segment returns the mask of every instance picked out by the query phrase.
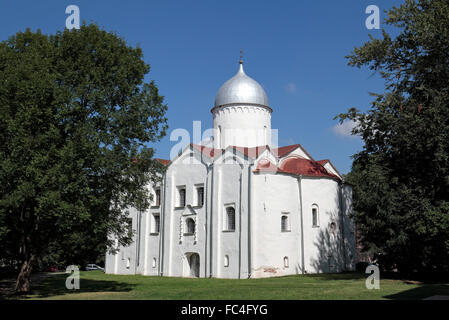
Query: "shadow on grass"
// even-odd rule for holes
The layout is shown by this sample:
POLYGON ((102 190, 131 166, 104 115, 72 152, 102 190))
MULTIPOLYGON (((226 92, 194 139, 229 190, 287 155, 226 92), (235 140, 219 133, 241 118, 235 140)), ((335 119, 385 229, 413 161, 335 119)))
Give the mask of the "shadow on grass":
POLYGON ((438 295, 449 296, 449 285, 445 284, 422 284, 418 287, 407 290, 394 294, 384 296, 384 298, 394 300, 412 300, 423 299, 434 296, 438 295))
POLYGON ((308 277, 320 280, 346 280, 344 281, 351 280, 358 280, 365 279, 368 275, 363 273, 357 272, 343 272, 339 273, 329 273, 309 274, 307 275, 308 277))
POLYGON ((80 281, 80 289, 74 290, 70 290, 66 288, 66 284, 67 274, 58 274, 56 275, 51 275, 41 283, 32 289, 32 291, 29 295, 17 297, 21 299, 38 298, 45 298, 55 296, 59 296, 67 294, 91 293, 114 292, 130 292, 135 286, 135 285, 123 282, 102 280, 97 280, 81 278, 80 281))
MULTIPOLYGON (((413 288, 392 294, 383 296, 383 298, 394 300, 420 300, 434 296, 449 296, 449 284, 435 281, 421 281, 407 280, 399 274, 387 274, 381 279, 390 280, 394 280, 406 284, 415 285, 413 288)), ((307 276, 319 280, 342 280, 349 281, 347 280, 363 281, 370 275, 360 272, 342 272, 344 273, 316 274, 311 274, 307 276)))

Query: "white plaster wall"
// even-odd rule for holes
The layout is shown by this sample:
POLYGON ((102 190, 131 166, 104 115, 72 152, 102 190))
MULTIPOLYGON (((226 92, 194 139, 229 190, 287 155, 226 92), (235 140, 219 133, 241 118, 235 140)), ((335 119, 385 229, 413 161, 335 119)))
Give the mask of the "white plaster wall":
MULTIPOLYGON (((117 264, 116 260, 118 257, 118 255, 109 253, 109 249, 106 254, 105 261, 105 273, 112 274, 116 273, 115 270, 117 264)), ((114 248, 118 248, 117 241, 115 241, 116 245, 115 244, 114 248)), ((109 237, 113 240, 115 240, 115 238, 113 237, 109 237)))
MULTIPOLYGON (((141 214, 140 258, 138 267, 136 262, 137 238, 129 247, 121 247, 116 255, 106 254, 106 273, 178 276, 187 276, 185 253, 198 253, 200 257, 200 277, 238 278, 279 276, 302 273, 301 235, 304 238, 304 264, 306 273, 331 272, 355 269, 355 238, 352 217, 352 191, 350 185, 345 185, 340 195, 338 182, 332 179, 303 177, 301 181, 302 199, 303 230, 301 234, 301 216, 298 180, 294 176, 279 174, 252 174, 256 166, 244 161, 240 156, 227 152, 208 169, 197 153, 188 150, 169 167, 166 174, 166 183, 161 189, 161 205, 151 207, 141 214), (236 213, 236 227, 234 232, 223 232, 225 205, 233 205, 236 213), (186 186, 186 207, 180 208, 176 207, 177 186, 186 186), (196 233, 192 236, 183 235, 186 217, 193 217, 196 221, 196 233), (205 202, 202 207, 196 207, 195 194, 197 184, 203 184, 205 202), (161 218, 161 233, 152 235, 152 213, 159 213, 161 218), (313 227, 311 210, 313 203, 319 206, 319 227, 313 227), (290 232, 281 232, 281 216, 282 212, 288 212, 290 232), (336 236, 328 232, 331 221, 336 222, 336 236), (229 255, 229 267, 224 266, 224 255, 229 255), (289 266, 284 268, 284 257, 288 257, 289 266), (129 257, 130 261, 129 269, 125 266, 129 257), (330 268, 328 256, 333 259, 330 268), (341 202, 343 215, 339 215, 341 202), (153 258, 157 259, 153 268, 153 258), (236 160, 229 161, 230 156, 236 160), (250 227, 251 235, 247 233, 250 227)), ((133 229, 137 230, 138 212, 132 208, 129 213, 132 220, 133 229)))
POLYGON ((335 272, 340 271, 343 267, 338 263, 341 259, 341 250, 339 242, 340 237, 339 232, 340 228, 339 207, 339 189, 338 182, 332 179, 324 178, 310 178, 304 177, 302 180, 302 192, 304 231, 304 252, 305 272, 310 273, 335 272), (312 207, 315 203, 318 207, 318 227, 313 227, 312 216, 312 207), (330 225, 333 221, 336 225, 335 237, 330 231, 330 225))
POLYGON ((216 218, 215 223, 217 224, 215 245, 216 251, 213 258, 216 260, 216 277, 223 278, 239 278, 239 266, 241 262, 241 253, 239 248, 241 244, 241 233, 246 231, 241 229, 242 200, 241 192, 243 188, 241 185, 241 175, 243 172, 243 166, 236 164, 222 164, 218 165, 213 169, 218 171, 218 184, 220 192, 217 196, 216 209, 213 213, 216 218), (232 206, 235 210, 235 231, 226 231, 226 207, 232 206), (224 267, 224 258, 226 254, 229 258, 229 267, 224 267))
POLYGON ((254 219, 255 230, 253 250, 252 273, 251 277, 255 278, 262 277, 278 276, 301 273, 300 219, 299 210, 299 196, 297 179, 293 177, 285 175, 263 174, 253 174, 254 202, 252 205, 252 215, 251 219, 254 219), (290 232, 281 232, 281 216, 284 212, 289 218, 290 232), (289 264, 287 268, 284 267, 284 257, 288 257, 289 264))
POLYGON ((144 269, 142 270, 142 274, 149 275, 158 275, 158 270, 160 263, 160 257, 159 253, 160 249, 161 231, 159 233, 153 232, 155 222, 153 216, 155 214, 159 214, 160 220, 160 230, 162 227, 162 221, 163 193, 163 189, 161 186, 157 186, 161 189, 161 204, 158 206, 155 205, 155 202, 145 214, 145 224, 142 224, 142 235, 144 235, 145 241, 145 245, 141 247, 141 259, 144 260, 144 269), (153 264, 153 259, 155 259, 155 264, 153 264))
POLYGON ((204 197, 207 198, 206 182, 207 174, 207 168, 197 155, 191 157, 188 152, 185 157, 181 158, 178 162, 173 164, 168 168, 167 173, 166 187, 167 193, 165 208, 165 223, 164 250, 163 254, 164 258, 164 275, 173 276, 182 276, 186 275, 187 262, 185 259, 187 253, 198 253, 200 257, 200 277, 205 277, 205 245, 206 227, 205 223, 206 216, 205 205, 198 207, 194 201, 196 189, 196 185, 203 184, 205 188, 205 192, 204 197), (177 198, 178 186, 185 186, 186 190, 186 207, 177 207, 177 198), (185 221, 188 217, 193 218, 195 223, 195 235, 185 235, 185 221))
POLYGON ((213 111, 214 143, 214 147, 223 149, 230 145, 245 147, 252 147, 271 144, 271 112, 267 109, 262 107, 243 105, 233 105, 218 108, 213 111))

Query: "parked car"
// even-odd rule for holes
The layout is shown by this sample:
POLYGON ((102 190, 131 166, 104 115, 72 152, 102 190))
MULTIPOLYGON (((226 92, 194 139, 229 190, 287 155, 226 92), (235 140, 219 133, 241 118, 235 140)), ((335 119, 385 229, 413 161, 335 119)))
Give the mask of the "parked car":
POLYGON ((95 264, 87 264, 86 269, 86 271, 95 270, 100 270, 104 271, 104 268, 101 267, 95 264))

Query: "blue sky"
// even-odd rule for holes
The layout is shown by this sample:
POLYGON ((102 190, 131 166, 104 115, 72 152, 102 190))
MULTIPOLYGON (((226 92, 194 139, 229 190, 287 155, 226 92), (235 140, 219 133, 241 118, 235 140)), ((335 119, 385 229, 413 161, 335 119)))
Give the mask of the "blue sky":
POLYGON ((167 115, 170 127, 167 137, 155 145, 157 158, 169 158, 170 150, 177 142, 169 139, 172 129, 183 128, 192 131, 192 121, 201 120, 203 130, 212 127, 211 107, 219 87, 238 71, 239 50, 243 48, 245 72, 260 83, 266 90, 272 110, 272 129, 279 129, 279 146, 300 143, 316 160, 329 158, 343 174, 350 170, 352 161, 350 156, 362 149, 362 142, 358 137, 347 137, 333 127, 338 123, 333 117, 351 107, 367 110, 372 100, 368 92, 383 92, 383 80, 366 68, 359 69, 348 66, 345 58, 355 46, 360 46, 369 39, 368 34, 380 38, 381 30, 369 30, 364 26, 367 15, 364 10, 369 4, 377 5, 381 11, 381 21, 386 17, 383 11, 403 2, 398 0, 282 1, 142 1, 134 0, 126 1, 106 0, 86 1, 6 1, 0 0, 0 40, 5 40, 15 33, 29 27, 33 30, 40 28, 43 33, 53 33, 64 28, 66 17, 65 8, 72 3, 80 7, 81 20, 97 23, 106 30, 115 32, 133 46, 139 44, 143 50, 145 61, 152 66, 146 80, 155 80, 169 108, 167 115))

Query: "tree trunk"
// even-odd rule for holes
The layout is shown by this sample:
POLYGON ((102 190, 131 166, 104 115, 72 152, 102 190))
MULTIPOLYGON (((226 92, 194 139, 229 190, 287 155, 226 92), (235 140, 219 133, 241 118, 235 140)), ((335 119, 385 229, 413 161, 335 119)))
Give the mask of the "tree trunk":
POLYGON ((30 278, 32 269, 32 265, 34 260, 34 256, 33 254, 30 258, 26 259, 23 263, 19 274, 16 281, 15 292, 18 293, 26 293, 30 291, 30 278))

